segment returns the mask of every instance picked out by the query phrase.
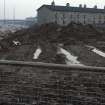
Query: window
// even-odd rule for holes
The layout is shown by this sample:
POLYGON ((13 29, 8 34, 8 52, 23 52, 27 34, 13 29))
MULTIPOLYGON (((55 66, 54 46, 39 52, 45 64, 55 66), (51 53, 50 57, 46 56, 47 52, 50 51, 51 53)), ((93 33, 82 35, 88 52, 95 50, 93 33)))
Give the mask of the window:
POLYGON ((81 15, 77 14, 77 21, 79 24, 79 20, 80 16, 81 15))
POLYGON ((65 14, 63 12, 63 21, 62 19, 64 25, 65 23, 65 14))
POLYGON ((73 16, 71 13, 70 18, 72 21, 73 16))
POLYGON ((86 15, 83 16, 84 24, 86 23, 86 15))
POLYGON ((94 15, 93 20, 93 24, 95 24, 95 21, 96 19, 94 15))
POLYGON ((55 22, 57 25, 57 13, 55 13, 55 22))
POLYGON ((98 22, 100 25, 101 21, 101 15, 99 15, 99 22, 98 22))
POLYGON ((105 15, 104 17, 104 24, 105 22, 105 15))

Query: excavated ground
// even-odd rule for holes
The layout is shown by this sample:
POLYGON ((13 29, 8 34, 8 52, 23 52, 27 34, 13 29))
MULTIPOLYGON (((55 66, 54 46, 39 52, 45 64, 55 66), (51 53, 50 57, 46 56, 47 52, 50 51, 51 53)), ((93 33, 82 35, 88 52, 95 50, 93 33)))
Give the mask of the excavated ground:
MULTIPOLYGON (((64 69, 65 70, 49 68, 51 69, 32 67, 10 66, 9 65, 5 66, 5 65, 1 66, 0 64, 0 104, 3 105, 105 105, 105 73, 98 72, 94 72, 90 71, 90 72, 74 70, 72 69, 68 70, 64 69)), ((93 46, 103 51, 104 53, 104 49, 105 33, 103 28, 103 30, 97 29, 97 28, 90 25, 85 25, 72 23, 65 27, 64 27, 54 24, 46 24, 39 27, 34 26, 28 29, 24 29, 16 32, 0 41, 0 59, 15 60, 31 61, 38 62, 45 62, 65 64, 65 59, 68 59, 63 55, 65 54, 59 54, 57 53, 59 48, 62 48, 66 50, 74 56, 77 56, 77 60, 82 64, 84 65, 97 66, 105 66, 104 61, 105 63, 105 58, 93 52, 92 51, 93 48, 86 46, 93 46), (34 54, 37 49, 37 48, 41 48, 42 52, 39 56, 37 60, 33 58, 34 54), (19 43, 14 43, 13 41, 17 42, 19 43)))
POLYGON ((57 54, 58 49, 58 45, 59 46, 65 49, 73 55, 78 57, 78 60, 83 63, 82 64, 86 65, 95 66, 105 66, 104 64, 105 58, 99 55, 94 53, 86 47, 86 45, 93 46, 99 49, 104 52, 105 43, 104 45, 105 37, 105 32, 91 25, 85 25, 72 23, 65 27, 62 27, 56 24, 52 24, 54 23, 50 24, 45 24, 39 27, 40 26, 34 26, 27 29, 20 30, 12 34, 0 41, 0 59, 14 60, 33 61, 43 62, 58 63, 64 63, 65 65, 65 55, 63 54, 57 54), (38 59, 34 59, 34 53, 38 48, 39 46, 42 51, 40 55, 39 55, 38 59), (13 41, 18 42, 16 45, 13 41), (98 44, 101 43, 103 44, 98 44))

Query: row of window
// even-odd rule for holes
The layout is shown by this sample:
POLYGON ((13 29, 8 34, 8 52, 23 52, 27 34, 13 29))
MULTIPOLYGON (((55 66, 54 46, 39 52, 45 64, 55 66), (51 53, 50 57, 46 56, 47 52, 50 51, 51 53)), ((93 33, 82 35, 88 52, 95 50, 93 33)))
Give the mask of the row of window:
POLYGON ((55 20, 55 23, 59 23, 57 24, 61 23, 65 25, 71 22, 81 23, 86 24, 90 24, 88 23, 93 24, 101 24, 105 23, 105 21, 99 21, 101 20, 97 21, 92 20, 94 21, 84 21, 86 20, 81 21, 77 21, 73 20, 69 21, 62 20, 62 21, 55 20))
MULTIPOLYGON (((82 23, 86 24, 86 23, 94 23, 95 24, 95 23, 98 23, 99 24, 99 23, 105 23, 105 16, 102 16, 100 15, 98 16, 98 18, 96 18, 95 16, 94 17, 91 17, 89 18, 89 16, 86 15, 73 15, 71 14, 70 16, 67 16, 68 15, 62 14, 62 16, 58 16, 58 14, 55 14, 55 20, 56 22, 62 21, 63 22, 63 24, 66 24, 69 21, 79 22, 80 23, 82 21, 82 23), (82 16, 80 17, 80 16, 82 16), (70 19, 70 20, 69 20, 70 19)), ((61 15, 61 14, 60 15, 61 15)))
POLYGON ((64 14, 60 13, 55 13, 55 17, 59 17, 61 14, 63 18, 66 18, 68 16, 72 18, 76 17, 79 18, 84 17, 82 18, 91 17, 102 19, 105 19, 105 15, 100 15, 102 14, 96 15, 92 15, 94 16, 90 15, 91 16, 88 15, 76 14, 66 14, 62 13, 64 14))

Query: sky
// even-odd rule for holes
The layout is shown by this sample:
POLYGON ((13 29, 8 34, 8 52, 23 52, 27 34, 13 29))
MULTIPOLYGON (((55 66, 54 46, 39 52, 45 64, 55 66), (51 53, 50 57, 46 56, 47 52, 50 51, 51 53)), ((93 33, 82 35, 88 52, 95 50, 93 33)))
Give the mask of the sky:
MULTIPOLYGON (((14 15, 13 16, 14 12, 12 11, 15 11, 15 18, 18 19, 25 19, 27 17, 35 17, 37 14, 36 10, 42 5, 45 4, 51 4, 51 3, 53 0, 5 0, 5 5, 6 19, 13 19, 14 15)), ((104 8, 105 2, 105 0, 54 0, 55 2, 56 5, 66 5, 66 3, 70 3, 71 6, 78 6, 80 4, 84 5, 84 4, 88 5, 86 6, 92 8, 95 4, 96 6, 97 4, 98 8, 104 8)), ((4 17, 4 0, 0 0, 0 19, 3 19, 4 17)))

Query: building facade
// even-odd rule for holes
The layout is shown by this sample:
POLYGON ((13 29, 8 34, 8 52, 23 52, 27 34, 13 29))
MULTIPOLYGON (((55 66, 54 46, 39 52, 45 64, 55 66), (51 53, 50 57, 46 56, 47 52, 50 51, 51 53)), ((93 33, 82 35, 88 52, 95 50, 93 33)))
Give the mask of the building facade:
POLYGON ((56 23, 60 25, 67 25, 71 22, 86 24, 104 24, 105 22, 105 6, 104 9, 98 9, 97 6, 94 6, 94 8, 87 8, 85 4, 83 8, 82 5, 79 5, 79 7, 71 7, 68 2, 66 5, 67 6, 59 6, 55 5, 55 4, 53 1, 51 5, 44 5, 40 7, 37 11, 38 11, 38 23, 40 24, 51 23, 53 23, 51 22, 56 23))

